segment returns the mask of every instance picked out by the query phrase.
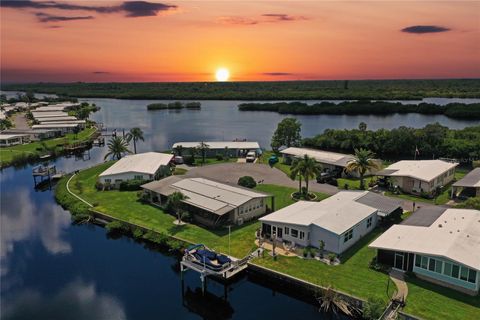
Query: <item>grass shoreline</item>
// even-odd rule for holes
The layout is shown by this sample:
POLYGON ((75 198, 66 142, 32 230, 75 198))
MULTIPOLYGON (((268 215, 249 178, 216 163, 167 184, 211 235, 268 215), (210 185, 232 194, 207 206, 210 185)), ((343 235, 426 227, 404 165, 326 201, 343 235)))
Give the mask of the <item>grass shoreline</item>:
MULTIPOLYGON (((148 224, 152 230, 187 242, 202 243, 220 252, 228 253, 228 233, 227 229, 209 230, 190 224, 180 227, 173 226, 174 217, 165 213, 158 207, 139 202, 135 191, 111 191, 97 192, 94 187, 98 174, 114 162, 108 162, 82 171, 73 178, 70 187, 72 191, 94 205, 94 209, 136 224, 148 224)), ((306 260, 295 257, 279 257, 274 261, 268 254, 263 258, 254 259, 253 263, 317 285, 326 286, 332 285, 334 289, 366 300, 372 296, 386 300, 385 291, 388 275, 369 268, 369 263, 375 255, 375 250, 368 248, 368 244, 384 231, 377 228, 345 253, 342 264, 338 266, 328 266, 315 260, 306 260)), ((405 312, 428 319, 443 319, 470 318, 480 312, 480 297, 471 297, 446 288, 440 288, 418 279, 409 279, 408 284, 410 291, 405 312), (434 297, 438 303, 429 304, 430 297, 434 297)), ((243 257, 255 248, 254 242, 254 232, 260 225, 257 220, 232 229, 231 238, 231 256, 243 257)), ((258 185, 259 190, 276 194, 277 198, 275 202, 277 210, 294 202, 289 196, 294 188, 271 185, 258 185)), ((60 182, 56 190, 57 202, 62 203, 59 198, 74 197, 66 194, 66 176, 60 182)), ((78 200, 73 199, 65 206, 73 212, 89 209, 78 200)))

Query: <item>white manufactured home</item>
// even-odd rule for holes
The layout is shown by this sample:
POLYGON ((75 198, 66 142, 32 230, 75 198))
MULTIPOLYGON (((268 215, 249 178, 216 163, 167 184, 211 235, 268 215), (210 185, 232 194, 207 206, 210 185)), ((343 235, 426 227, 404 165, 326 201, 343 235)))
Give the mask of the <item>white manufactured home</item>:
POLYGON ((308 246, 319 247, 320 240, 324 242, 326 251, 340 254, 353 245, 360 239, 374 229, 379 219, 394 213, 402 211, 399 201, 388 198, 366 191, 342 191, 320 202, 300 201, 261 218, 263 235, 268 238, 287 242, 304 247, 308 246))
POLYGON ((170 154, 151 152, 144 153, 126 156, 119 160, 99 175, 99 181, 104 184, 108 183, 113 186, 118 187, 121 182, 132 180, 144 180, 146 181, 155 180, 170 174, 170 169, 169 165, 174 155, 170 154))

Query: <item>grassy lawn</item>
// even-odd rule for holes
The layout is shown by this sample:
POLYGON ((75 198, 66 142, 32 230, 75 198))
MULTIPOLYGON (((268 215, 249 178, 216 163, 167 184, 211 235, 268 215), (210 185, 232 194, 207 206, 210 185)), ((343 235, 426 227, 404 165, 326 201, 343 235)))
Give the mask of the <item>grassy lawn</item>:
POLYGON ((203 162, 201 158, 202 157, 196 157, 195 160, 195 166, 209 165, 223 163, 232 163, 237 162, 237 158, 233 158, 225 159, 218 160, 217 158, 206 158, 204 164, 203 162))
POLYGON ((183 175, 189 170, 182 168, 176 167, 173 173, 173 175, 183 175))
POLYGON ((404 312, 411 314, 427 319, 442 319, 446 320, 463 319, 480 319, 480 296, 472 297, 447 288, 444 288, 417 278, 410 278, 407 280, 409 292, 406 306, 404 312))
MULTIPOLYGON (((339 189, 346 189, 344 185, 348 184, 348 189, 351 190, 360 190, 360 179, 358 178, 338 178, 337 180, 339 189)), ((373 177, 369 176, 364 178, 365 187, 368 188, 368 185, 371 180, 375 179, 375 177, 373 177)))
MULTIPOLYGON (((286 174, 286 175, 290 175, 290 165, 283 163, 283 159, 281 155, 277 155, 279 160, 274 166, 276 168, 280 170, 286 174)), ((276 154, 272 151, 264 151, 262 155, 258 158, 258 163, 269 165, 268 160, 272 155, 276 154)))
MULTIPOLYGON (((255 259, 253 263, 323 286, 331 286, 338 290, 366 299, 374 297, 387 300, 386 292, 388 275, 369 269, 369 263, 375 255, 375 250, 368 248, 368 244, 381 234, 382 230, 377 228, 342 255, 342 263, 338 266, 329 266, 315 260, 306 260, 295 257, 280 256, 275 260, 267 254, 264 258, 255 259)), ((137 192, 119 191, 108 191, 98 192, 94 187, 98 174, 110 166, 114 162, 109 162, 80 172, 70 183, 71 190, 95 205, 95 209, 109 214, 120 219, 151 228, 157 231, 172 235, 193 243, 203 243, 212 248, 221 252, 228 253, 229 249, 228 232, 226 228, 218 230, 209 230, 190 224, 181 227, 173 226, 174 217, 165 213, 158 207, 138 202, 137 192)), ((472 297, 416 279, 408 279, 409 293, 405 312, 428 319, 476 319, 480 313, 480 297, 472 297)), ((231 255, 242 257, 254 249, 254 232, 261 224, 256 221, 232 228, 231 237, 231 255)), ((282 186, 261 184, 256 189, 275 195, 275 205, 277 210, 293 203, 290 195, 296 189, 282 186)), ((393 293, 394 286, 391 282, 389 295, 393 293)), ((64 178, 58 187, 66 187, 64 178)), ((317 194, 321 200, 327 195, 317 194)))
MULTIPOLYGON (((337 266, 330 266, 315 260, 306 260, 295 257, 290 257, 278 256, 276 262, 271 256, 267 255, 263 258, 255 259, 254 263, 323 286, 331 286, 338 290, 366 299, 370 297, 376 297, 386 301, 387 299, 385 292, 387 287, 388 275, 375 271, 369 268, 369 263, 375 255, 375 250, 367 248, 367 245, 380 235, 381 231, 376 229, 343 254, 343 258, 344 262, 337 266)), ((390 284, 390 288, 395 288, 395 285, 390 284)))
MULTIPOLYGON (((203 243, 221 252, 228 253, 228 233, 227 228, 218 230, 209 230, 190 224, 180 227, 173 226, 174 217, 165 213, 158 207, 138 202, 137 192, 121 191, 97 191, 94 186, 99 174, 114 162, 108 162, 98 166, 82 171, 71 180, 70 187, 72 191, 94 205, 96 210, 100 211, 129 222, 152 228, 156 231, 166 233, 194 243, 203 243)), ((255 231, 261 224, 256 221, 232 228, 231 239, 231 254, 237 257, 243 257, 254 248, 255 231)), ((275 208, 279 209, 294 202, 289 196, 296 189, 272 185, 259 185, 256 189, 275 195, 275 208)), ((325 194, 317 193, 318 198, 326 198, 325 194)))
POLYGON ((51 148, 60 149, 64 144, 69 143, 82 142, 88 140, 91 135, 95 132, 95 128, 86 128, 78 133, 77 135, 73 134, 66 134, 64 137, 33 142, 31 143, 20 145, 2 148, 0 150, 0 165, 5 166, 9 165, 15 156, 21 154, 40 154, 45 152, 44 147, 45 146, 50 149, 51 148))

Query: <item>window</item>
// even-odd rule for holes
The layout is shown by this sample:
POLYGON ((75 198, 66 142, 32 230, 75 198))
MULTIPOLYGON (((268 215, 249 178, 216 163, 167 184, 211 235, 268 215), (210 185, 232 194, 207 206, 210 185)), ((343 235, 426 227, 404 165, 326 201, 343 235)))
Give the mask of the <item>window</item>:
POLYGON ((298 230, 294 229, 291 229, 291 236, 297 238, 298 236, 298 230))
POLYGON ((448 276, 452 276, 452 264, 447 262, 445 262, 445 265, 443 273, 448 276))
POLYGON ((264 204, 263 199, 261 199, 260 202, 260 206, 263 206, 264 204))
POLYGON ((468 279, 468 271, 469 269, 465 267, 462 266, 460 272, 460 279, 463 280, 467 281, 468 279))
POLYGON ((136 180, 143 180, 143 175, 135 175, 134 178, 136 180))
POLYGON ((289 235, 289 228, 287 227, 285 227, 284 230, 285 235, 289 235))
POLYGON ((344 234, 344 242, 346 242, 351 239, 352 239, 353 235, 353 229, 352 229, 348 231, 344 234))
POLYGON ((437 259, 435 266, 435 272, 440 273, 442 273, 442 269, 443 263, 442 261, 438 261, 437 259))
POLYGON ((459 266, 457 265, 453 265, 452 268, 452 277, 454 278, 458 278, 459 274, 459 266))
POLYGON ((105 181, 104 179, 105 183, 111 183, 111 179, 105 179, 105 181))
POLYGON ((427 269, 428 262, 428 258, 424 256, 422 256, 421 267, 421 268, 426 269, 427 269))
POLYGON ((371 217, 370 216, 367 220, 367 228, 370 228, 371 227, 373 218, 371 217))
POLYGON ((468 282, 475 283, 476 283, 476 277, 477 275, 475 270, 469 269, 468 282))
POLYGON ((420 255, 416 255, 415 260, 415 265, 416 267, 420 267, 421 265, 422 256, 420 255))
POLYGON ((432 258, 431 257, 429 261, 429 265, 428 269, 431 271, 434 271, 435 269, 435 264, 436 260, 432 258))
POLYGON ((300 235, 299 239, 304 239, 305 235, 306 234, 302 231, 300 231, 300 235))

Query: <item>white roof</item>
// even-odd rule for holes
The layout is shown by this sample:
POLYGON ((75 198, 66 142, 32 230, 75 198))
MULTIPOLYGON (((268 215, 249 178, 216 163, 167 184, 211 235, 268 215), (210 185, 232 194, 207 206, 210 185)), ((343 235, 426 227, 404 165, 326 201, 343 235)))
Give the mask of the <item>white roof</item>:
MULTIPOLYGON (((209 149, 224 149, 227 147, 230 149, 260 149, 259 143, 250 141, 210 141, 206 142, 203 142, 209 146, 209 149)), ((178 142, 172 145, 172 149, 174 149, 180 145, 185 148, 191 148, 198 147, 201 142, 178 142)))
POLYGON ((66 108, 64 107, 66 106, 60 105, 56 106, 47 106, 39 107, 35 109, 35 112, 47 112, 58 111, 62 111, 66 108))
POLYGON ((377 209, 355 201, 366 194, 366 191, 342 191, 320 202, 300 201, 272 213, 259 219, 264 222, 273 222, 306 226, 315 225, 339 235, 343 233, 371 215, 377 212, 377 209))
POLYGON ((0 134, 0 140, 8 140, 14 138, 29 136, 28 134, 0 134))
POLYGON ((61 128, 71 128, 78 127, 78 124, 68 124, 56 123, 54 124, 44 124, 34 125, 33 124, 32 129, 36 130, 37 129, 42 129, 61 128))
POLYGON ((428 227, 405 225, 394 225, 369 245, 369 247, 380 249, 408 252, 443 257, 460 263, 476 270, 480 270, 480 211, 471 209, 447 209, 435 222, 428 227))
POLYGON ((68 116, 68 113, 61 111, 54 111, 50 112, 32 112, 33 117, 37 119, 37 118, 54 117, 63 117, 68 116))
POLYGON ((41 122, 48 121, 63 121, 63 122, 67 121, 71 121, 78 120, 76 117, 72 116, 60 116, 56 117, 41 117, 36 119, 39 121, 43 121, 41 122))
POLYGON ((41 125, 56 125, 73 124, 85 124, 86 122, 86 120, 74 120, 68 121, 70 120, 64 121, 45 121, 42 119, 40 120, 39 120, 41 125))
POLYGON ((98 176, 106 176, 125 173, 132 172, 154 175, 158 170, 161 166, 168 165, 174 155, 170 154, 161 153, 153 152, 148 152, 139 154, 125 156, 119 160, 98 176))
POLYGON ((317 162, 335 165, 345 167, 349 161, 353 160, 355 156, 351 155, 345 154, 326 151, 313 149, 303 148, 291 147, 280 151, 281 153, 297 157, 302 157, 307 154, 309 157, 314 158, 317 162))
POLYGON ((182 193, 188 197, 184 202, 218 214, 224 214, 245 203, 255 198, 268 197, 268 195, 243 188, 233 186, 210 180, 202 178, 189 178, 178 181, 170 186, 173 188, 182 193))
POLYGON ((394 176, 404 176, 413 178, 428 182, 443 174, 451 169, 456 167, 458 163, 447 162, 442 160, 402 160, 391 165, 379 172, 377 172, 377 175, 394 176))

